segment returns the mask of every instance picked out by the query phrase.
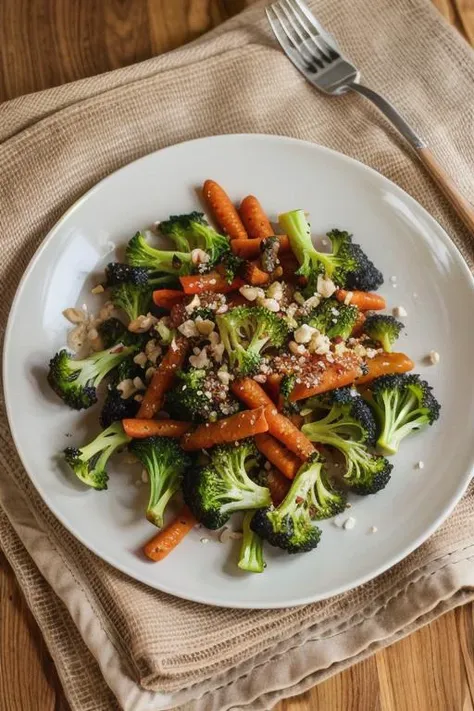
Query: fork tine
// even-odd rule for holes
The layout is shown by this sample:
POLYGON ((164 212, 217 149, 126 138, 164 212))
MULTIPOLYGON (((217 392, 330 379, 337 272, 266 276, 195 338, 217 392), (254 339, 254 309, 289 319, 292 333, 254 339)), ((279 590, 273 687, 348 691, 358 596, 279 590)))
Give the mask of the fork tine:
POLYGON ((308 63, 316 63, 318 68, 323 68, 324 64, 321 60, 320 52, 319 48, 315 47, 316 52, 308 47, 306 43, 308 38, 310 38, 308 32, 303 28, 304 33, 302 33, 302 26, 297 17, 293 8, 288 0, 279 0, 275 5, 285 15, 287 22, 291 27, 296 37, 296 43, 294 40, 294 45, 299 52, 303 54, 308 63))
POLYGON ((308 8, 299 0, 284 0, 290 9, 299 25, 308 38, 302 38, 303 42, 309 40, 312 44, 314 48, 313 50, 321 61, 331 62, 339 58, 339 54, 330 48, 328 44, 320 34, 314 17, 308 8))
POLYGON ((278 15, 274 4, 265 8, 268 21, 279 43, 286 55, 299 71, 304 72, 306 68, 306 65, 292 39, 278 15))

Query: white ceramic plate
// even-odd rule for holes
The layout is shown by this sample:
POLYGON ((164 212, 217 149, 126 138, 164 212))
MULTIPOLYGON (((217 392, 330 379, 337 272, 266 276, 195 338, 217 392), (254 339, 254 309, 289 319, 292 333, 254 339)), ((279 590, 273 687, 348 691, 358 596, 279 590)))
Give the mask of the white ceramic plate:
POLYGON ((474 352, 474 336, 471 327, 474 299, 473 280, 460 255, 440 226, 406 193, 374 171, 353 160, 322 147, 286 138, 252 135, 230 135, 187 142, 144 157, 103 180, 70 209, 48 235, 25 274, 13 304, 5 343, 4 378, 8 415, 16 446, 34 485, 53 513, 83 544, 117 568, 144 583, 177 596, 214 605, 257 608, 291 606, 329 597, 365 582, 396 563, 424 541, 448 515, 468 484, 474 457, 474 379, 468 353, 474 352), (335 226, 352 232, 387 278, 382 291, 390 308, 402 304, 408 313, 399 346, 415 360, 418 372, 430 380, 442 405, 442 417, 435 426, 403 443, 389 486, 377 495, 352 499, 351 513, 358 523, 352 531, 339 530, 330 522, 322 522, 323 535, 318 550, 299 557, 268 550, 266 571, 261 575, 243 574, 235 564, 239 544, 201 543, 202 531, 194 530, 168 559, 155 565, 140 555, 140 546, 157 530, 142 517, 148 487, 135 485, 140 473, 117 461, 111 473, 107 492, 86 491, 62 466, 56 454, 72 443, 82 444, 95 433, 97 412, 74 413, 50 392, 45 380, 47 361, 64 344, 68 325, 61 313, 64 308, 87 302, 92 309, 98 300, 89 293, 105 263, 114 259, 115 245, 124 244, 137 229, 172 214, 187 212, 200 207, 195 189, 209 176, 222 183, 235 201, 250 193, 257 195, 273 219, 280 212, 301 207, 310 212, 313 231, 318 236, 335 226), (426 366, 422 359, 433 348, 442 356, 437 366, 426 366), (426 465, 420 472, 414 468, 419 459, 426 465), (368 531, 373 525, 379 529, 375 535, 368 531), (389 277, 397 276, 396 288, 389 277))

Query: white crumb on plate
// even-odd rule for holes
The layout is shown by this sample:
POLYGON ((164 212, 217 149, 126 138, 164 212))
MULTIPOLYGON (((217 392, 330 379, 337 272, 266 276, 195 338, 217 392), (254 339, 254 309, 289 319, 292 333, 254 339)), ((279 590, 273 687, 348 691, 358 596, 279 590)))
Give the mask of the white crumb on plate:
POLYGON ((424 468, 424 462, 421 460, 420 460, 415 464, 415 468, 420 470, 424 468))
POLYGON ((406 310, 403 306, 397 306, 392 309, 392 313, 394 317, 406 317, 408 314, 406 310))
POLYGON ((356 518, 351 516, 344 521, 343 528, 346 530, 351 530, 355 527, 356 523, 356 518))
POLYGON ((435 365, 439 363, 440 361, 440 355, 437 351, 433 350, 431 350, 427 356, 426 359, 430 364, 435 365))
POLYGON ((394 284, 397 282, 397 277, 395 275, 391 275, 393 276, 390 276, 390 281, 393 285, 394 284))
POLYGON ((344 525, 345 520, 345 516, 342 514, 340 514, 333 519, 333 525, 339 528, 342 528, 344 525))
POLYGON ((374 526, 373 524, 369 530, 370 533, 375 534, 378 530, 377 526, 374 526))
POLYGON ((210 542, 209 541, 210 539, 206 537, 202 537, 200 540, 200 541, 202 544, 206 544, 210 542))

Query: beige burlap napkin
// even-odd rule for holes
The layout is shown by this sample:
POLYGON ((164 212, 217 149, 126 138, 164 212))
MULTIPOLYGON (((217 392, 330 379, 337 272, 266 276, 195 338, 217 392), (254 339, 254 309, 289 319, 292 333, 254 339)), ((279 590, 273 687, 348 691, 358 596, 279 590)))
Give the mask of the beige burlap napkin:
MULTIPOLYGON (((301 691, 474 596, 474 490, 468 492, 443 527, 423 546, 387 573, 354 591, 317 604, 279 611, 240 611, 202 606, 167 596, 128 579, 85 549, 57 522, 42 503, 18 461, 3 414, 0 426, 0 542, 47 641, 73 711, 103 711, 119 707, 132 711, 178 708, 187 711, 222 711, 226 709, 270 709, 279 699, 301 691)), ((143 154, 188 138, 231 132, 265 132, 302 138, 335 148, 376 168, 410 192, 442 223, 471 264, 474 244, 400 138, 368 103, 356 95, 330 100, 312 90, 273 43, 261 7, 257 6, 190 46, 142 64, 9 102, 0 108, 0 230, 1 328, 5 327, 9 306, 18 282, 36 247, 64 210, 103 176, 143 154)), ((367 83, 387 95, 425 136, 467 197, 474 201, 471 167, 473 163, 474 67, 472 51, 425 0, 314 0, 311 4, 322 23, 332 31, 348 54, 363 68, 367 83)))

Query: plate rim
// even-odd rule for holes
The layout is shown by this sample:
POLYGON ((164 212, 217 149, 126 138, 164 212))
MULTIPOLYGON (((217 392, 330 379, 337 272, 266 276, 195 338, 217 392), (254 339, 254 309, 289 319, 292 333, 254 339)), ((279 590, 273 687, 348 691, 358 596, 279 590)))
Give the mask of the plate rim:
POLYGON ((17 308, 24 286, 41 255, 73 212, 77 210, 107 181, 131 166, 148 160, 153 156, 185 146, 212 141, 241 140, 253 140, 288 143, 303 146, 307 149, 337 157, 373 175, 382 183, 388 183, 395 193, 417 209, 447 246, 448 250, 455 256, 458 265, 465 274, 474 298, 474 277, 460 250, 442 226, 419 202, 396 183, 375 169, 350 156, 328 147, 310 141, 282 135, 259 133, 230 133, 184 140, 148 153, 126 164, 102 178, 77 199, 61 216, 47 233, 33 254, 17 286, 10 308, 5 333, 2 360, 2 374, 4 385, 5 407, 10 433, 23 468, 43 503, 72 536, 90 551, 115 569, 150 588, 186 600, 210 606, 237 609, 276 609, 289 608, 325 600, 356 588, 376 578, 403 560, 430 538, 449 516, 463 496, 474 474, 474 446, 470 460, 470 468, 465 473, 456 492, 430 526, 399 553, 393 556, 375 570, 335 589, 329 594, 319 594, 306 596, 296 599, 265 604, 234 600, 223 602, 209 601, 197 594, 177 593, 167 585, 150 583, 138 573, 131 572, 126 565, 122 565, 84 540, 83 535, 70 527, 66 518, 43 493, 42 488, 32 475, 25 464, 18 442, 10 397, 10 387, 6 379, 9 357, 11 336, 17 308))

